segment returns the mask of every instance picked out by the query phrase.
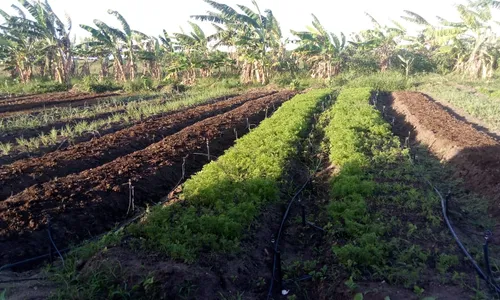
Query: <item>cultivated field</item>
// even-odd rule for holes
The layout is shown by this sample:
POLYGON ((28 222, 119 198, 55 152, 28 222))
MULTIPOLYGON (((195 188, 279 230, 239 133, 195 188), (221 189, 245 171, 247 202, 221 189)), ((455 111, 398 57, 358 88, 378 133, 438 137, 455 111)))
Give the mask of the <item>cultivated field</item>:
MULTIPOLYGON (((161 11, 162 19, 143 24, 128 24, 127 17, 112 8, 89 24, 72 24, 70 17, 57 15, 69 1, 55 1, 53 9, 48 0, 5 0, 0 8, 0 299, 132 299, 285 300, 336 299, 375 300, 500 299, 500 240, 496 238, 500 216, 500 39, 496 12, 500 1, 486 0, 460 2, 442 18, 427 20, 416 12, 404 10, 397 19, 388 16, 384 23, 365 13, 372 26, 357 32, 330 32, 314 13, 305 24, 286 33, 280 26, 279 14, 258 5, 256 0, 233 6, 211 0, 201 0, 190 8, 190 21, 178 32, 157 28, 155 37, 136 29, 159 25, 171 29, 172 15, 187 13, 179 7, 161 11), (75 27, 85 34, 75 38, 75 27)), ((309 3, 297 1, 300 10, 326 7, 323 2, 309 3)), ((133 1, 122 1, 122 8, 147 5, 133 1)), ((360 20, 353 14, 337 29, 360 20)), ((105 12, 108 4, 101 0, 94 9, 105 12)))
MULTIPOLYGON (((0 256, 2 265, 40 256, 15 267, 20 270, 33 268, 48 258, 47 251, 62 251, 64 267, 56 261, 50 272, 60 287, 56 292, 59 297, 94 298, 121 290, 135 297, 215 299, 244 293, 249 300, 272 297, 282 288, 290 289, 298 298, 348 297, 354 292, 376 298, 395 294, 411 300, 423 295, 447 299, 474 294, 467 286, 475 281, 473 268, 457 247, 443 219, 450 218, 459 238, 473 254, 478 251, 476 238, 464 232, 477 232, 498 218, 498 141, 452 114, 429 98, 417 92, 379 93, 367 87, 339 90, 315 90, 298 95, 291 91, 258 91, 186 104, 191 105, 130 123, 118 130, 29 158, 20 159, 0 167, 0 237, 3 246, 0 256), (153 281, 147 291, 144 286, 147 280, 153 281), (463 219, 464 212, 475 225, 463 219), (89 241, 78 247, 70 246, 83 241, 89 241), (197 288, 183 289, 187 284, 197 288)), ((25 286, 10 286, 21 297, 25 286)), ((497 256, 493 253, 489 260, 496 264, 497 256)))

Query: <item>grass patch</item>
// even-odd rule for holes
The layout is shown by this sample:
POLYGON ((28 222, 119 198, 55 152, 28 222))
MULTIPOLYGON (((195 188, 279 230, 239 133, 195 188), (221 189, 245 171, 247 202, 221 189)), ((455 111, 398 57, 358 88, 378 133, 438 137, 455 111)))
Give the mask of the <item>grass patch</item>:
POLYGON ((359 75, 348 73, 342 74, 335 78, 332 83, 333 85, 348 88, 363 88, 367 87, 379 91, 391 91, 406 90, 414 86, 416 80, 412 77, 407 78, 399 72, 391 71, 387 71, 383 73, 379 73, 381 72, 365 75, 359 75))
POLYGON ((27 83, 21 83, 7 79, 3 81, 3 84, 0 84, 0 94, 12 94, 16 95, 25 94, 41 94, 46 93, 67 91, 68 89, 67 85, 62 84, 52 81, 48 81, 37 79, 35 79, 27 83))

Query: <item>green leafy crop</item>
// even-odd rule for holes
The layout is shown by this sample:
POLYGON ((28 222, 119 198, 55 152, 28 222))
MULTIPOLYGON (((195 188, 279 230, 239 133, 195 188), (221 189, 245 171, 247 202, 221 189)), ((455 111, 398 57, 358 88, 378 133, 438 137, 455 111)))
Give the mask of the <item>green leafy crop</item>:
POLYGON ((147 246, 166 252, 174 258, 192 262, 200 251, 224 251, 229 252, 237 250, 243 234, 257 216, 262 205, 278 199, 279 183, 287 164, 288 159, 297 153, 296 146, 309 126, 311 118, 321 99, 330 94, 331 90, 316 90, 295 97, 281 106, 270 118, 263 121, 260 126, 237 141, 235 145, 216 161, 210 163, 183 185, 183 201, 165 207, 154 209, 144 222, 129 229, 134 235, 144 238, 147 246))
MULTIPOLYGON (((430 255, 437 250, 428 246, 436 242, 436 236, 428 234, 442 231, 439 201, 418 176, 417 167, 408 161, 408 150, 402 148, 397 137, 393 136, 390 125, 385 122, 380 112, 371 105, 369 100, 372 94, 370 88, 343 89, 336 102, 326 114, 326 119, 330 120, 325 129, 325 134, 330 160, 339 170, 331 181, 330 194, 331 200, 327 208, 331 223, 330 230, 331 248, 338 262, 357 279, 367 276, 370 280, 386 280, 391 283, 400 283, 407 287, 412 287, 424 280, 423 273, 428 271, 430 262, 438 259, 430 255)), ((447 258, 456 257, 443 254, 439 259, 438 272, 443 275, 452 266, 459 262, 447 258)), ((450 240, 445 233, 440 236, 442 245, 450 245, 450 240)))

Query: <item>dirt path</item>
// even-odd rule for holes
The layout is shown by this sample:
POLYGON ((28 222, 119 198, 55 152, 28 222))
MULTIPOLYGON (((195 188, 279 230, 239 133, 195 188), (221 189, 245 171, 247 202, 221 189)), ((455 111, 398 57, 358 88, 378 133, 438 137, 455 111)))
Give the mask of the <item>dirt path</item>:
POLYGON ((129 190, 127 184, 129 179, 135 187, 135 204, 138 206, 157 201, 164 196, 178 183, 182 173, 183 158, 188 156, 185 166, 187 176, 201 169, 207 161, 207 157, 195 155, 196 152, 206 153, 206 144, 208 139, 211 155, 217 156, 232 145, 235 139, 234 129, 241 135, 248 130, 248 123, 257 125, 265 116, 267 107, 278 106, 292 97, 295 92, 286 92, 250 101, 229 112, 206 119, 184 129, 144 149, 119 158, 111 162, 93 169, 33 186, 7 200, 0 203, 0 241, 2 245, 0 256, 0 264, 38 255, 46 252, 47 238, 46 224, 49 215, 51 219, 52 235, 61 249, 70 243, 83 240, 111 229, 115 223, 126 219, 129 205, 129 190))
MULTIPOLYGON (((239 96, 211 104, 199 106, 162 117, 153 118, 122 130, 72 146, 66 149, 49 153, 41 157, 21 160, 9 165, 0 167, 0 200, 4 200, 11 195, 15 194, 34 184, 39 184, 50 180, 56 177, 61 177, 99 166, 116 158, 144 148, 162 139, 166 136, 174 133, 203 119, 226 112, 247 101, 256 99, 273 93, 261 92, 239 96)), ((279 95, 288 95, 288 92, 284 92, 279 95)))
POLYGON ((500 145, 495 139, 483 132, 477 130, 473 125, 458 119, 421 93, 411 92, 393 92, 392 108, 395 112, 403 116, 407 122, 413 126, 416 134, 415 139, 429 147, 432 153, 451 165, 456 169, 456 176, 464 179, 465 186, 470 190, 484 196, 490 200, 490 214, 494 217, 500 217, 500 145))
POLYGON ((13 114, 22 113, 27 113, 51 107, 68 105, 75 106, 79 106, 95 102, 103 98, 120 95, 117 93, 110 93, 96 94, 84 93, 76 94, 68 92, 61 92, 63 93, 44 94, 25 97, 2 100, 0 103, 0 117, 5 117, 13 114))

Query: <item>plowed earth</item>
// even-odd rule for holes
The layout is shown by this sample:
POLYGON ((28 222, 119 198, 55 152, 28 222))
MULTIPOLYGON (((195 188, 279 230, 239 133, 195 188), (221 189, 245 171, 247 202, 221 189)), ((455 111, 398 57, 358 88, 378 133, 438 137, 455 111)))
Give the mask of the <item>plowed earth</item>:
MULTIPOLYGON (((275 92, 259 92, 235 97, 222 101, 206 105, 199 106, 162 117, 153 118, 146 121, 110 134, 81 143, 77 144, 66 149, 48 153, 41 157, 22 160, 0 167, 0 201, 20 192, 31 185, 43 183, 57 177, 61 177, 99 166, 116 158, 144 148, 161 140, 165 137, 206 118, 226 112, 248 101, 273 94, 275 92)), ((284 92, 280 96, 288 94, 284 92)))
POLYGON ((431 99, 421 93, 411 92, 394 92, 393 96, 392 105, 393 110, 404 117, 407 123, 414 127, 415 139, 429 147, 433 154, 454 167, 456 171, 456 176, 464 179, 465 187, 474 192, 484 196, 489 200, 490 214, 494 217, 500 217, 500 143, 489 135, 476 129, 473 125, 454 117, 431 99))
POLYGON ((232 145, 235 139, 235 129, 239 136, 248 131, 248 124, 257 124, 266 116, 266 108, 279 105, 293 96, 295 92, 284 92, 250 101, 226 113, 205 119, 181 130, 144 149, 119 158, 101 166, 31 187, 5 201, 0 203, 0 264, 47 253, 48 238, 47 233, 47 219, 50 217, 52 235, 56 244, 61 248, 71 243, 83 240, 111 229, 116 223, 126 219, 129 205, 129 191, 127 183, 130 179, 135 189, 135 205, 141 206, 146 203, 155 202, 168 193, 181 179, 183 164, 187 176, 201 169, 207 161, 207 157, 195 153, 206 153, 208 140, 211 156, 217 156, 232 145))
POLYGON ((25 113, 50 107, 70 105, 73 106, 79 106, 92 103, 103 98, 120 95, 116 93, 105 93, 99 94, 81 93, 62 92, 58 93, 54 93, 28 96, 12 98, 8 98, 0 101, 0 116, 4 117, 13 114, 23 112, 25 113))

